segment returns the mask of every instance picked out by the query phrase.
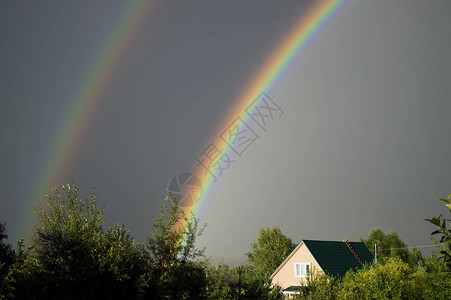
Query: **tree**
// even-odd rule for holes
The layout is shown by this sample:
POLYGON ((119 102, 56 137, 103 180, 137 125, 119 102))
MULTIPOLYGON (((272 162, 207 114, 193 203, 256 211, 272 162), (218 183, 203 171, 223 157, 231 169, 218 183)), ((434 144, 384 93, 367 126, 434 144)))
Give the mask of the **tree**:
MULTIPOLYGON (((437 229, 431 233, 431 236, 435 235, 439 235, 440 240, 436 240, 431 237, 437 246, 437 254, 447 267, 450 272, 451 270, 451 228, 447 226, 447 221, 451 221, 451 219, 445 219, 441 214, 437 217, 432 217, 434 218, 425 220, 429 222, 436 226, 439 229, 437 229)), ((446 202, 445 206, 451 210, 451 193, 447 199, 441 198, 440 200, 446 202)))
POLYGON ((371 230, 366 239, 360 238, 360 241, 364 243, 373 255, 375 255, 374 250, 374 244, 377 243, 378 261, 387 258, 391 257, 398 258, 405 262, 408 262, 409 252, 406 244, 399 236, 395 231, 391 231, 384 233, 380 228, 376 227, 371 230))
POLYGON ((53 195, 48 197, 48 208, 38 207, 36 211, 39 223, 34 229, 33 242, 22 265, 16 268, 14 281, 17 285, 17 297, 23 299, 91 299, 108 298, 113 299, 126 297, 131 298, 139 298, 145 285, 146 261, 143 257, 138 246, 128 232, 123 226, 118 226, 105 232, 102 227, 104 220, 104 209, 98 208, 94 190, 87 199, 82 199, 79 193, 79 187, 75 185, 67 185, 62 187, 66 194, 63 198, 56 187, 52 189, 53 195))
POLYGON ((6 227, 6 223, 0 221, 0 300, 10 291, 10 287, 7 281, 7 277, 10 272, 11 268, 15 262, 16 258, 16 254, 9 243, 8 244, 4 241, 8 238, 6 227))
POLYGON ((15 258, 15 253, 10 244, 5 242, 5 241, 8 237, 6 227, 6 223, 0 221, 0 278, 4 278, 8 273, 10 268, 14 262, 15 258))
POLYGON ((313 273, 307 280, 307 286, 300 290, 300 294, 294 297, 297 299, 402 299, 448 299, 451 292, 451 275, 448 271, 444 274, 426 272, 422 267, 415 266, 413 267, 397 258, 387 258, 381 263, 370 265, 365 265, 364 268, 357 270, 350 270, 343 279, 335 278, 322 274, 317 275, 313 273))
POLYGON ((235 277, 235 270, 227 265, 220 263, 217 267, 209 265, 207 269, 207 299, 231 299, 230 295, 232 294, 232 288, 236 280, 235 277))
POLYGON ((280 299, 280 288, 277 286, 273 286, 268 278, 260 276, 262 275, 256 272, 252 267, 248 266, 242 266, 236 269, 239 276, 239 289, 234 289, 241 292, 236 299, 248 299, 263 300, 280 299))
POLYGON ((377 265, 373 265, 360 270, 356 272, 351 271, 347 273, 338 290, 338 299, 424 299, 424 296, 429 293, 430 288, 428 287, 426 273, 422 268, 412 268, 406 263, 398 259, 392 257, 377 265))
POLYGON ((291 239, 283 235, 279 227, 262 229, 261 227, 257 240, 251 243, 252 251, 246 254, 251 265, 254 269, 255 273, 262 278, 267 279, 286 258, 296 246, 291 239))
POLYGON ((202 233, 205 227, 199 228, 198 220, 193 215, 187 216, 183 210, 178 206, 175 198, 169 193, 165 199, 158 216, 152 226, 151 232, 147 239, 147 247, 153 267, 150 273, 150 280, 153 282, 158 282, 158 285, 150 288, 148 293, 153 294, 160 299, 201 299, 206 297, 206 285, 205 262, 201 260, 204 256, 204 249, 197 249, 195 246, 195 241, 202 233))
POLYGON ((341 281, 340 279, 320 272, 314 271, 306 278, 306 286, 300 289, 298 294, 294 296, 294 299, 306 299, 310 300, 319 299, 337 299, 337 294, 340 287, 341 281))
POLYGON ((422 254, 416 247, 411 247, 413 248, 409 251, 408 262, 410 266, 413 266, 424 265, 424 260, 422 254))
POLYGON ((280 291, 278 287, 271 287, 270 283, 256 275, 253 269, 249 266, 240 266, 233 268, 221 264, 215 268, 216 267, 210 267, 207 272, 208 283, 207 296, 208 299, 239 299, 243 300, 248 299, 257 299, 261 300, 268 299, 280 299, 280 291))

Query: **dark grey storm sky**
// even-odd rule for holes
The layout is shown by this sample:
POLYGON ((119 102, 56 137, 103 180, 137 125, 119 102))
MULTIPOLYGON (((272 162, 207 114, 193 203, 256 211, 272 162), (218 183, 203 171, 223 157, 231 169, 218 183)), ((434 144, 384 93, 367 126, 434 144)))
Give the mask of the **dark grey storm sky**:
MULTIPOLYGON (((345 235, 354 240, 366 235, 373 226, 396 231, 411 245, 432 244, 426 235, 433 229, 422 219, 446 212, 437 199, 451 193, 451 41, 451 3, 447 1, 348 1, 295 59, 269 94, 286 112, 215 185, 209 196, 201 220, 209 225, 199 242, 214 257, 239 257, 248 250, 260 227, 278 226, 297 242, 303 238, 341 240, 345 235)), ((241 93, 288 31, 310 5, 311 1, 223 1, 170 2, 156 1, 117 65, 102 95, 101 106, 94 116, 71 165, 59 182, 78 182, 86 194, 94 186, 100 203, 106 207, 107 224, 124 223, 139 241, 143 241, 164 195, 168 181, 176 174, 191 169, 196 156, 214 137, 241 93)), ((0 219, 6 221, 12 244, 18 237, 24 209, 30 205, 30 195, 42 172, 46 158, 82 83, 128 3, 117 1, 1 1, 0 6, 0 219)))

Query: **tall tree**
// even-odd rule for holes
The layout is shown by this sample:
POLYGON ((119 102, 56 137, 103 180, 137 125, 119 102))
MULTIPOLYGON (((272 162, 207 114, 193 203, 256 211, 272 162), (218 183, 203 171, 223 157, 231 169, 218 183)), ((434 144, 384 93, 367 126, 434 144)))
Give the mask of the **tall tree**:
POLYGON ((6 227, 6 223, 0 221, 0 299, 3 299, 9 290, 10 288, 6 278, 10 272, 10 270, 14 263, 16 258, 16 255, 10 244, 5 241, 8 237, 6 227))
POLYGON ((14 262, 15 257, 15 253, 10 244, 5 241, 8 237, 6 227, 6 223, 0 221, 0 278, 3 278, 7 274, 9 269, 14 262))
POLYGON ((28 299, 94 299, 107 298, 111 299, 125 297, 132 298, 139 298, 143 286, 145 282, 143 278, 146 272, 144 260, 137 245, 123 226, 118 226, 105 232, 102 227, 104 220, 104 209, 98 208, 94 190, 87 199, 82 199, 79 193, 79 187, 75 185, 67 185, 62 187, 66 194, 61 196, 57 188, 53 188, 53 195, 48 197, 48 209, 38 206, 37 213, 39 224, 34 230, 33 243, 22 266, 17 271, 16 277, 18 298, 28 299))
POLYGON ((398 258, 405 262, 408 262, 409 253, 408 250, 407 245, 399 236, 395 231, 383 232, 380 228, 376 227, 371 230, 366 239, 360 238, 360 241, 364 243, 374 256, 374 246, 376 242, 377 244, 378 260, 390 257, 398 258))
POLYGON ((257 240, 251 243, 252 251, 246 254, 250 263, 253 267, 256 273, 263 278, 268 278, 276 269, 296 246, 289 237, 283 235, 279 227, 262 229, 261 227, 257 240))
POLYGON ((204 249, 197 249, 195 245, 196 238, 201 235, 205 227, 199 228, 198 220, 193 215, 187 216, 183 210, 178 206, 175 198, 168 194, 165 199, 159 214, 152 225, 152 228, 147 240, 147 246, 153 266, 150 276, 151 280, 159 284, 150 288, 148 293, 153 294, 160 299, 202 299, 206 297, 206 285, 207 285, 204 261, 202 259, 204 256, 204 249))

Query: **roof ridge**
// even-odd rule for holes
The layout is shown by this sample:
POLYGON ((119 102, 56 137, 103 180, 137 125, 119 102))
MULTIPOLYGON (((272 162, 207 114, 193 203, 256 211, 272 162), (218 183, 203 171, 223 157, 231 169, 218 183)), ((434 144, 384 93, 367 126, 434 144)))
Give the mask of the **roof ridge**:
MULTIPOLYGON (((302 240, 301 241, 301 242, 304 241, 322 242, 330 242, 343 243, 343 241, 331 240, 314 240, 308 239, 304 239, 302 240)), ((348 242, 350 243, 354 243, 363 244, 363 242, 348 242)))

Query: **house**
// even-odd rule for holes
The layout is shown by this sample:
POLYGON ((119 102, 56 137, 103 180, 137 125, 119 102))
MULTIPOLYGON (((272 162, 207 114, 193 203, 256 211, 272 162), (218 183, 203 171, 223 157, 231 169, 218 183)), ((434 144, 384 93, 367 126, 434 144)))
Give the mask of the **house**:
POLYGON ((283 292, 288 298, 303 286, 306 285, 306 277, 313 272, 318 273, 322 272, 337 277, 343 277, 348 270, 362 267, 366 263, 373 263, 373 256, 362 242, 349 242, 346 237, 343 241, 302 240, 297 246, 274 272, 270 277, 274 285, 280 286, 283 292))

